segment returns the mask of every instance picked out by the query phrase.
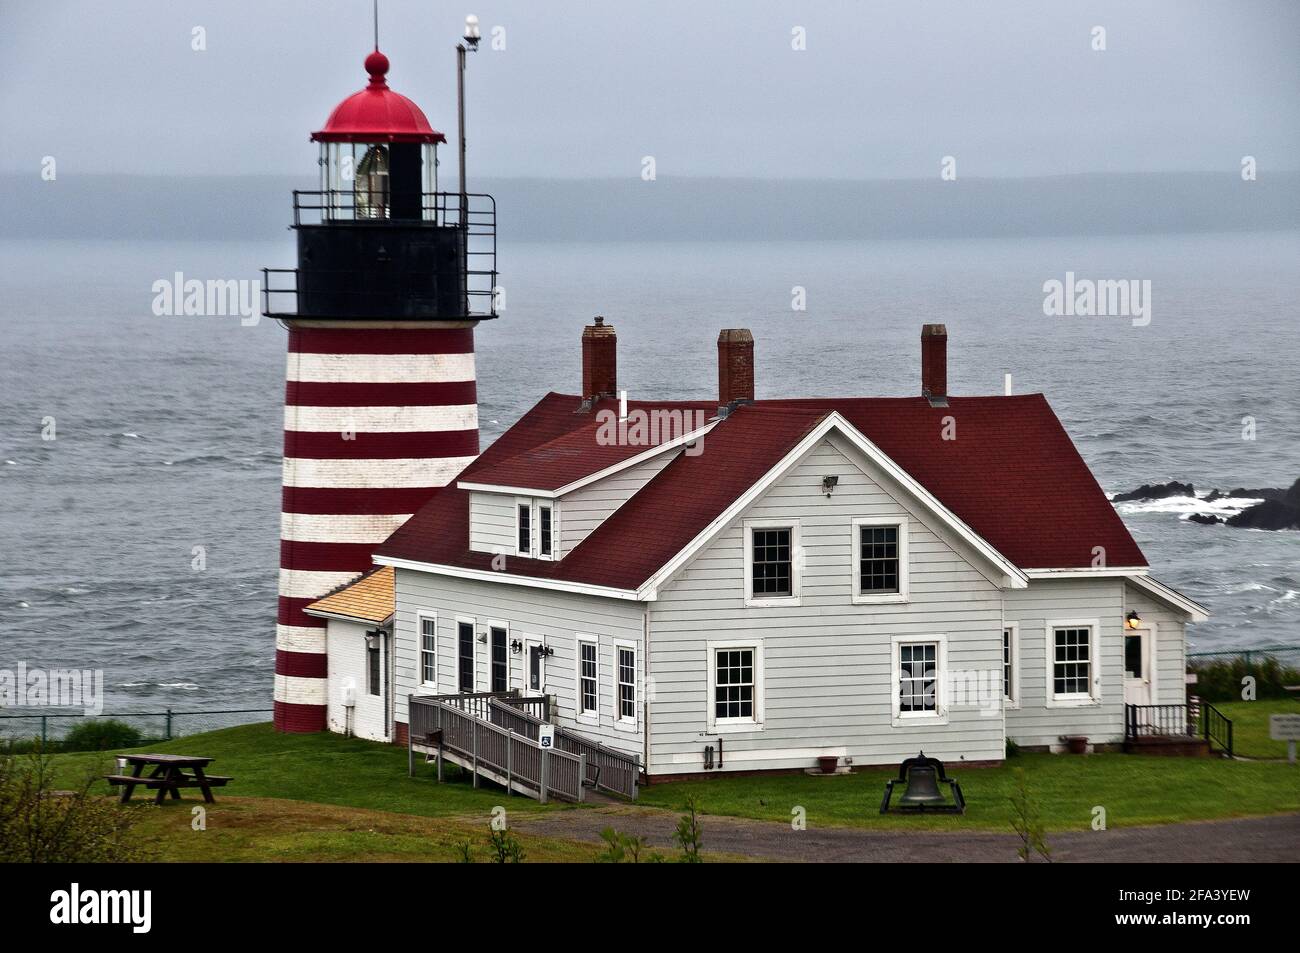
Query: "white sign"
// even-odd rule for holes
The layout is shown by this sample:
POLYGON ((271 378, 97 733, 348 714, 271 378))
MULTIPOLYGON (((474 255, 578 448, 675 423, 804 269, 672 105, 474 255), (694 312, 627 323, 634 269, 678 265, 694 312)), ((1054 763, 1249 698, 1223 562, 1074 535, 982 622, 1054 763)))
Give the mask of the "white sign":
POLYGON ((555 726, 551 725, 543 725, 539 727, 539 744, 542 749, 554 749, 555 726))
POLYGON ((1270 738, 1274 740, 1300 740, 1300 714, 1271 714, 1270 719, 1270 738))

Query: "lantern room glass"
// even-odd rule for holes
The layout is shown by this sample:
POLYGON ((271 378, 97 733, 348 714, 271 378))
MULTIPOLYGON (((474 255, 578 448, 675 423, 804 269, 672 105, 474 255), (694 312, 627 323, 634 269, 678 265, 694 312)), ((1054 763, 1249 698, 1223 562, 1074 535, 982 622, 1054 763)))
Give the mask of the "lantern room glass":
MULTIPOLYGON (((318 162, 325 219, 338 221, 388 219, 392 213, 389 173, 390 167, 390 148, 387 142, 321 142, 318 162)), ((435 195, 438 191, 438 160, 436 143, 420 144, 421 186, 421 219, 435 222, 440 215, 435 195)))

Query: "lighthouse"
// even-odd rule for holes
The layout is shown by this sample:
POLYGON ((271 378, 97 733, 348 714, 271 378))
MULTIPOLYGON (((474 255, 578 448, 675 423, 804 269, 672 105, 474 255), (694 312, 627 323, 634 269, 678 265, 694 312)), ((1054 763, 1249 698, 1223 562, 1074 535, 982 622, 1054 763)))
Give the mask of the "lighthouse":
POLYGON ((371 553, 429 497, 473 460, 479 451, 474 332, 479 321, 495 317, 495 204, 490 196, 459 191, 439 192, 437 150, 446 141, 412 100, 388 87, 389 60, 377 47, 364 59, 368 85, 341 102, 311 139, 319 144, 319 189, 293 192, 293 226, 297 240, 297 268, 264 270, 264 314, 281 322, 288 332, 274 702, 275 728, 296 733, 326 729, 327 690, 326 621, 303 613, 303 607, 372 566, 371 553))

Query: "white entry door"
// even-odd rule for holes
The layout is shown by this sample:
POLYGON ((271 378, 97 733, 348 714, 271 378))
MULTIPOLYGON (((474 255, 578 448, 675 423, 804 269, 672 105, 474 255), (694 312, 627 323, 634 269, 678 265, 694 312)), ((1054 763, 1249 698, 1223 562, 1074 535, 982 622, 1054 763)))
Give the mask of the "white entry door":
POLYGON ((541 639, 524 635, 523 640, 523 661, 520 688, 525 696, 534 696, 543 694, 545 690, 545 656, 541 639))
POLYGON ((1153 705, 1151 668, 1154 663, 1150 631, 1145 629, 1124 629, 1124 661, 1125 665, 1124 688, 1124 699, 1126 704, 1137 705, 1153 705))

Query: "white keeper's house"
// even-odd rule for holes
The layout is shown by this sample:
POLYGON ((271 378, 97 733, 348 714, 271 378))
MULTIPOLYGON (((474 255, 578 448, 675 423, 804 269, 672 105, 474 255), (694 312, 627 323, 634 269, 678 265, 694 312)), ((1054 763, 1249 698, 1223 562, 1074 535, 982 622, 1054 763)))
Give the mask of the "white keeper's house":
POLYGON ((945 328, 928 324, 922 331, 920 393, 910 397, 754 399, 754 342, 747 330, 723 330, 719 340, 719 391, 716 401, 619 401, 614 329, 599 319, 583 333, 583 386, 580 394, 549 393, 372 551, 375 569, 305 608, 327 628, 326 719, 329 730, 404 743, 410 696, 509 692, 550 697, 549 718, 564 728, 639 757, 649 778, 719 771, 805 769, 832 755, 840 765, 895 764, 920 750, 949 762, 999 762, 1009 739, 1024 747, 1059 749, 1070 735, 1103 747, 1124 741, 1126 706, 1181 705, 1185 700, 1185 625, 1206 619, 1204 608, 1152 578, 1145 559, 1042 394, 952 397, 947 388, 945 328))

